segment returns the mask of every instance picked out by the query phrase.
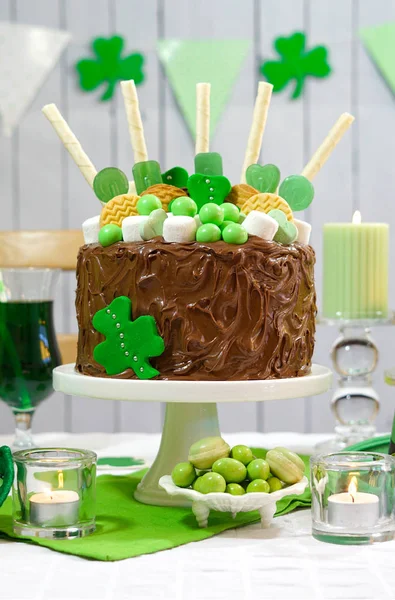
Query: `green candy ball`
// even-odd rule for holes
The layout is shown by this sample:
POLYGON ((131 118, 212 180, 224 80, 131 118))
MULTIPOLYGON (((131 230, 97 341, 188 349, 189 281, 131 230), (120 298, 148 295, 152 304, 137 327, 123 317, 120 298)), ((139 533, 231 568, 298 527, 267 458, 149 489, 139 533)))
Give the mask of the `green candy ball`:
POLYGON ((258 458, 251 461, 247 467, 247 471, 248 477, 251 481, 260 479, 265 480, 269 477, 270 472, 270 468, 268 463, 266 460, 258 458))
POLYGON ((214 203, 207 203, 202 206, 199 212, 199 217, 202 223, 206 224, 210 223, 215 225, 220 226, 224 219, 224 211, 222 207, 214 203))
POLYGON ((243 244, 247 242, 248 238, 248 234, 246 230, 240 224, 236 223, 232 223, 223 229, 222 233, 222 237, 225 242, 231 244, 243 244))
POLYGON ((223 209, 224 215, 224 219, 225 221, 229 221, 237 223, 239 222, 240 213, 239 208, 235 205, 229 202, 226 202, 219 206, 223 209))
POLYGON ((281 490, 283 488, 283 484, 279 478, 272 476, 267 480, 267 484, 268 482, 270 488, 270 492, 273 492, 281 490))
POLYGON ((270 487, 268 482, 262 479, 256 479, 253 481, 251 481, 247 488, 246 492, 249 493, 257 493, 259 492, 270 493, 270 487))
POLYGON ((239 461, 232 458, 222 458, 214 462, 212 466, 212 471, 221 474, 227 483, 239 483, 245 479, 247 473, 245 465, 239 461))
POLYGON ((117 242, 122 241, 123 238, 122 229, 118 226, 114 224, 109 224, 102 227, 99 232, 99 243, 104 247, 109 246, 117 242))
POLYGON ((180 197, 173 200, 171 204, 171 212, 176 216, 187 216, 194 217, 197 213, 197 205, 193 199, 188 197, 180 197))
POLYGON ((221 232, 220 228, 216 225, 211 223, 206 224, 202 225, 197 229, 196 236, 196 241, 202 243, 215 242, 221 240, 221 232))
POLYGON ((226 493, 237 496, 243 495, 246 493, 245 490, 242 486, 237 483, 228 483, 226 487, 226 493))
POLYGON ((225 492, 226 486, 226 482, 222 475, 218 473, 214 472, 209 472, 202 476, 197 478, 193 485, 193 489, 203 494, 206 494, 216 492, 225 492))
POLYGON ((140 215, 145 216, 149 216, 152 211, 162 208, 162 203, 157 197, 152 194, 147 194, 147 195, 140 197, 137 203, 137 211, 140 215))
POLYGON ((232 448, 230 456, 235 459, 241 462, 245 465, 247 466, 254 458, 254 456, 250 448, 244 445, 237 445, 232 448))
POLYGON ((226 220, 219 226, 221 231, 221 232, 229 225, 233 224, 233 222, 231 221, 226 220))
POLYGON ((193 466, 190 462, 181 462, 176 465, 173 470, 171 475, 173 482, 176 486, 185 488, 190 486, 196 478, 196 474, 195 470, 193 466))

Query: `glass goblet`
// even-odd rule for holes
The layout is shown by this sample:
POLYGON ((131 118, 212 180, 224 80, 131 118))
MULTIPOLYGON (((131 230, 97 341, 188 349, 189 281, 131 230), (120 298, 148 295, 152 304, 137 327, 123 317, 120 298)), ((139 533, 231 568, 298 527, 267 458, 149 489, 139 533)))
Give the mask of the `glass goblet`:
POLYGON ((37 405, 53 393, 52 382, 52 370, 62 362, 55 335, 53 319, 53 303, 54 289, 60 270, 44 268, 0 268, 0 397, 11 409, 15 417, 16 425, 14 447, 19 449, 35 447, 31 434, 31 422, 37 405))

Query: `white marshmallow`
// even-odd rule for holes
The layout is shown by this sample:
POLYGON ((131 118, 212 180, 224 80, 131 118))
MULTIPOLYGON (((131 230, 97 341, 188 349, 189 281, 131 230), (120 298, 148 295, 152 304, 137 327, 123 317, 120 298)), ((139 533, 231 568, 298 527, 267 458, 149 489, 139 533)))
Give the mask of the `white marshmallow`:
POLYGON ((89 244, 98 243, 99 239, 98 237, 101 226, 100 225, 100 215, 93 217, 88 219, 83 222, 82 227, 85 244, 89 244))
POLYGON ((163 228, 163 237, 166 242, 177 242, 179 243, 195 241, 195 237, 197 228, 195 220, 193 217, 183 216, 174 216, 174 217, 165 221, 163 228))
POLYGON ((173 218, 175 216, 172 212, 168 212, 167 215, 168 218, 173 218))
POLYGON ((123 240, 126 242, 138 242, 143 240, 140 234, 140 224, 144 222, 148 219, 148 216, 138 215, 140 216, 132 216, 124 218, 122 222, 122 226, 123 240))
POLYGON ((243 228, 251 235, 255 235, 265 240, 270 241, 274 238, 279 226, 276 220, 271 217, 267 214, 261 211, 252 210, 246 217, 242 224, 243 228))
POLYGON ((298 236, 296 241, 302 244, 309 244, 310 237, 311 231, 312 228, 310 224, 304 221, 296 219, 294 219, 294 223, 298 231, 298 236))

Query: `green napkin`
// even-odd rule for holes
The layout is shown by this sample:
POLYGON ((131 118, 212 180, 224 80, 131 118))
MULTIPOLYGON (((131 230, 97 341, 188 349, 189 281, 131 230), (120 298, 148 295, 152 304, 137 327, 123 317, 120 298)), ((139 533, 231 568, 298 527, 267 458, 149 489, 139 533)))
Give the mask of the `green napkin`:
MULTIPOLYGON (((229 513, 211 512, 209 518, 209 526, 203 529, 199 528, 191 509, 174 507, 158 507, 142 504, 133 499, 133 493, 146 470, 124 476, 102 475, 97 478, 97 529, 95 533, 82 539, 58 541, 53 541, 36 538, 21 538, 12 532, 11 498, 7 499, 0 511, 0 535, 26 542, 31 542, 57 551, 97 560, 112 561, 124 559, 168 549, 191 542, 206 539, 223 531, 258 521, 259 517, 258 512, 241 513, 233 520, 229 513)), ((297 508, 310 506, 311 498, 309 488, 300 496, 288 496, 278 502, 276 515, 283 515, 297 508)), ((267 452, 261 449, 253 449, 255 456, 263 458, 267 452)), ((309 457, 302 457, 307 465, 309 457)))

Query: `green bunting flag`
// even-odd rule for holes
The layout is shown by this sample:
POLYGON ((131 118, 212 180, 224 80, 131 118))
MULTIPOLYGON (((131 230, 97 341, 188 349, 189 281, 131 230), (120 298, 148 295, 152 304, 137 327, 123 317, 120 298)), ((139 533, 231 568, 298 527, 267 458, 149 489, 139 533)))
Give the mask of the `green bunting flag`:
POLYGON ((378 68, 391 90, 395 93, 395 22, 373 27, 365 28, 360 31, 360 36, 365 47, 370 56, 378 68))
POLYGON ((246 40, 209 40, 199 41, 177 40, 162 40, 157 43, 159 57, 178 103, 193 137, 195 139, 196 99, 196 83, 201 82, 211 83, 211 109, 210 132, 212 134, 229 98, 234 84, 250 48, 250 42, 246 40))

